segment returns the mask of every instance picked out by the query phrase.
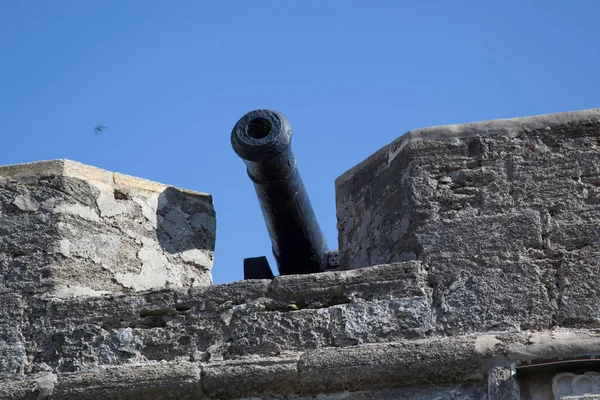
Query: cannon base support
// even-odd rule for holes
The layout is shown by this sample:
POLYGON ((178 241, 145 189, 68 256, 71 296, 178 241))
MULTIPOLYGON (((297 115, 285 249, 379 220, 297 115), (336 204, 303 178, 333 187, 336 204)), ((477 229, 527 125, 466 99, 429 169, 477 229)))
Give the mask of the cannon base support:
POLYGON ((253 279, 273 279, 274 275, 271 269, 268 261, 265 256, 257 257, 245 258, 243 268, 244 266, 244 280, 253 279))
MULTIPOLYGON (((265 256, 245 258, 243 263, 244 271, 244 280, 255 279, 273 279, 274 275, 267 259, 265 256)), ((335 269, 339 267, 339 252, 336 250, 327 252, 327 260, 326 271, 335 269)))

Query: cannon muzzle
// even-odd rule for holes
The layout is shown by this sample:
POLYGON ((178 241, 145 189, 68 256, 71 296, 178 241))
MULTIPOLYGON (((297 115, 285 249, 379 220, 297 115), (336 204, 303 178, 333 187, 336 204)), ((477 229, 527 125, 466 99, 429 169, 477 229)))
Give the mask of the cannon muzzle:
MULTIPOLYGON (((281 275, 321 272, 328 266, 329 255, 325 238, 320 228, 296 165, 296 159, 291 149, 292 130, 289 121, 281 114, 268 110, 256 110, 248 113, 239 120, 232 131, 231 140, 234 151, 242 158, 246 165, 248 174, 254 185, 271 240, 273 253, 281 275)), ((249 260, 260 260, 264 271, 265 258, 245 259, 245 279, 260 277, 256 272, 249 271, 249 260)), ((261 277, 269 277, 270 269, 267 265, 269 272, 261 277)))

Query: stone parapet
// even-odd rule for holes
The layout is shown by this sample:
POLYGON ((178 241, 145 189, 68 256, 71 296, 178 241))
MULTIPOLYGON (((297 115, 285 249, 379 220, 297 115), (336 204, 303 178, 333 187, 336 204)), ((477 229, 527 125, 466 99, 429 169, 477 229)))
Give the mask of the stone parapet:
POLYGON ((563 229, 587 228, 592 231, 590 222, 581 216, 597 207, 600 178, 598 167, 600 159, 599 147, 600 109, 419 129, 406 133, 336 179, 337 207, 341 263, 348 268, 357 268, 391 262, 434 257, 450 253, 463 253, 475 257, 484 253, 507 252, 525 245, 542 251, 547 248, 580 249, 593 239, 587 235, 569 235, 563 229))
POLYGON ((0 167, 0 271, 4 277, 2 284, 6 289, 26 293, 46 293, 60 297, 93 295, 174 287, 189 287, 210 284, 215 238, 215 215, 210 195, 180 189, 66 160, 55 160, 0 167))
POLYGON ((428 281, 432 287, 438 327, 449 333, 512 329, 541 329, 546 326, 572 324, 594 325, 598 323, 597 290, 600 283, 600 109, 568 113, 421 129, 409 132, 382 149, 336 180, 340 260, 344 268, 360 268, 372 265, 416 259, 424 264, 428 281))
POLYGON ((309 400, 424 399, 521 400, 598 398, 600 391, 600 313, 598 288, 600 283, 600 109, 547 116, 433 128, 409 132, 336 180, 342 268, 336 271, 209 285, 214 237, 214 214, 211 197, 63 161, 0 168, 0 270, 5 277, 0 290, 0 399, 286 399, 309 400))
MULTIPOLYGON (((519 379, 522 385, 528 384, 528 375, 518 372, 542 365, 578 361, 592 365, 600 354, 600 333, 595 329, 547 327, 540 332, 511 331, 445 336, 436 333, 427 292, 422 286, 422 268, 417 261, 347 271, 331 272, 315 275, 279 277, 272 281, 257 280, 186 290, 168 290, 64 299, 34 295, 14 315, 15 336, 8 346, 20 350, 11 354, 4 350, 1 359, 12 361, 4 365, 0 381, 0 398, 25 399, 24 394, 37 390, 52 393, 50 399, 99 398, 166 399, 231 399, 258 396, 265 399, 288 397, 303 399, 318 393, 330 393, 331 399, 408 398, 425 399, 448 392, 466 399, 479 399, 488 389, 499 395, 488 399, 504 399, 503 393, 513 393, 519 379)), ((536 383, 535 390, 552 390, 552 375, 543 383, 536 383)))

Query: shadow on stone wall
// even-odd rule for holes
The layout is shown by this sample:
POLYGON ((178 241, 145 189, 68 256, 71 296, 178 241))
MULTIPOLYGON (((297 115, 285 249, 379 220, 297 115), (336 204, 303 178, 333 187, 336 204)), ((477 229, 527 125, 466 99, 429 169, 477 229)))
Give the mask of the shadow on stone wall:
POLYGON ((201 195, 172 187, 167 187, 159 196, 157 210, 157 234, 160 245, 164 250, 172 254, 194 249, 214 251, 216 228, 215 213, 212 204, 212 197, 208 195, 201 195))

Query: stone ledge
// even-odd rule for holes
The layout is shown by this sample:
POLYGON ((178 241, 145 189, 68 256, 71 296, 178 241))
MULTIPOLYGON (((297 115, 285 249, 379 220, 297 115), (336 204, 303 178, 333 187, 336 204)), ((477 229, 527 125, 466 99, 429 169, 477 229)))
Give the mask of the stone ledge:
POLYGON ((600 108, 566 112, 508 119, 500 119, 468 123, 437 126, 422 128, 409 131, 382 148, 354 167, 344 173, 335 180, 336 187, 369 164, 375 159, 387 153, 388 162, 394 159, 410 141, 431 141, 447 139, 494 135, 514 137, 521 132, 549 128, 570 123, 587 121, 600 122, 600 108))
POLYGON ((491 120, 462 124, 458 124, 438 126, 424 128, 408 131, 406 139, 424 141, 429 141, 452 138, 466 138, 475 136, 500 135, 513 137, 523 131, 528 131, 549 128, 575 122, 589 121, 600 122, 600 108, 595 109, 579 110, 575 111, 516 118, 491 120))
MULTIPOLYGON (((107 185, 112 188, 116 189, 125 188, 150 192, 159 193, 163 192, 170 185, 167 185, 141 178, 110 171, 78 162, 66 159, 51 160, 34 162, 19 164, 0 166, 0 178, 10 178, 18 181, 44 177, 57 176, 63 176, 76 178, 107 185)), ((183 189, 177 189, 184 191, 188 194, 206 198, 212 202, 212 196, 206 193, 183 189)))
POLYGON ((146 364, 133 364, 61 374, 46 373, 29 376, 6 374, 0 378, 0 398, 8 399, 45 398, 32 396, 37 392, 48 395, 47 400, 76 398, 97 399, 112 398, 177 399, 235 398, 263 395, 313 394, 343 391, 383 389, 419 385, 483 381, 491 367, 518 363, 522 365, 534 360, 600 355, 600 330, 554 330, 536 333, 503 333, 362 345, 337 349, 319 349, 274 357, 212 362, 188 362, 179 360, 146 364))
MULTIPOLYGON (((256 358, 244 360, 226 361, 202 364, 202 384, 204 393, 209 397, 221 399, 232 398, 241 398, 251 396, 256 396, 290 394, 301 392, 303 382, 298 372, 299 353, 291 356, 256 358)), ((315 388, 311 387, 309 391, 315 388)))
POLYGON ((203 399, 200 377, 200 366, 195 363, 179 361, 177 362, 163 362, 150 364, 117 366, 64 374, 42 373, 30 377, 14 376, 7 376, 0 379, 0 396, 3 400, 46 399, 50 400, 59 399, 107 399, 111 398, 128 399, 156 399, 164 400, 203 399))

